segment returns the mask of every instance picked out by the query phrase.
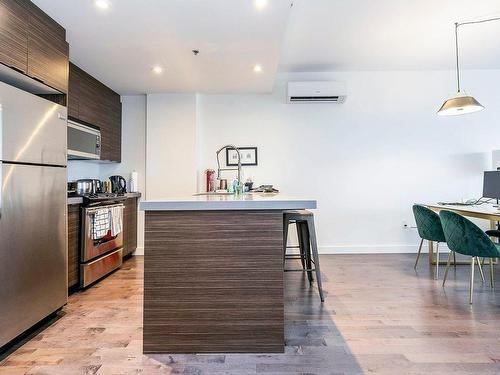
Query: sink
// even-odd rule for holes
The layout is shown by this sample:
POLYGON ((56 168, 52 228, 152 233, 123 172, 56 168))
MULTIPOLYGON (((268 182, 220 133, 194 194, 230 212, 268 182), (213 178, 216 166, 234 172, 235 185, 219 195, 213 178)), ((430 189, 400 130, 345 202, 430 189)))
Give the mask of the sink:
POLYGON ((203 192, 201 193, 197 193, 193 195, 195 196, 223 196, 234 195, 234 193, 228 192, 203 192))

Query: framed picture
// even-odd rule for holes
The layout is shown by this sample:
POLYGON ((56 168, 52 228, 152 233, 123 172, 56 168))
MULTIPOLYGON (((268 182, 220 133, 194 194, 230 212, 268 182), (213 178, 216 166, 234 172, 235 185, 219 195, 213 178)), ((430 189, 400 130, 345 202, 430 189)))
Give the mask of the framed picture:
MULTIPOLYGON (((241 157, 241 166, 257 166, 258 164, 257 151, 257 147, 241 147, 239 149, 241 157)), ((226 151, 226 166, 238 166, 238 158, 236 150, 227 148, 226 151)))

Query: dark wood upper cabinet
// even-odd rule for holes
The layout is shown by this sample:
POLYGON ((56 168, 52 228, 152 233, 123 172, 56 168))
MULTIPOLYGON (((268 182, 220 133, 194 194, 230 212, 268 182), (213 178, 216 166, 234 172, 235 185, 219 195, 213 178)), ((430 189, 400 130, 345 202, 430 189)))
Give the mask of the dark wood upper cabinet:
POLYGON ((115 92, 74 64, 70 63, 68 109, 68 115, 73 119, 99 128, 101 132, 101 160, 121 162, 121 108, 122 110, 120 95, 115 92))
POLYGON ((68 93, 69 55, 69 45, 66 41, 66 33, 64 28, 58 24, 36 6, 30 2, 29 13, 28 44, 28 75, 64 93, 68 93))
POLYGON ((78 120, 79 117, 79 104, 81 93, 80 95, 81 70, 75 65, 70 62, 69 69, 68 99, 68 116, 78 120))
POLYGON ((0 62, 25 74, 27 73, 28 47, 28 28, 29 14, 27 9, 14 0, 0 0, 0 62))
POLYGON ((67 94, 68 80, 69 45, 66 41, 66 33, 64 28, 56 22, 29 0, 0 0, 0 62, 49 86, 63 94, 67 94))

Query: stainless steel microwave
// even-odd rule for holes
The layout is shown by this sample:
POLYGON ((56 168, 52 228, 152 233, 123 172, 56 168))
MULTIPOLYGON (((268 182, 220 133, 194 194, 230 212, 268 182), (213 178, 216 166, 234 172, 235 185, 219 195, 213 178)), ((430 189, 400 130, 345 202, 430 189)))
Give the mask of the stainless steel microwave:
POLYGON ((99 130, 90 127, 70 120, 68 120, 67 135, 67 151, 68 159, 100 159, 101 151, 101 134, 99 130))

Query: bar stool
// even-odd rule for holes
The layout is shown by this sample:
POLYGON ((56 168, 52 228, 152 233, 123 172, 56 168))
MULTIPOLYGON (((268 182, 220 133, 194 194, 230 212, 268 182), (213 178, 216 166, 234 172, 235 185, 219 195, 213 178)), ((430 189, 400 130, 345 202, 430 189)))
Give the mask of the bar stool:
POLYGON ((316 236, 314 221, 314 216, 312 212, 305 210, 295 210, 291 211, 284 211, 283 232, 283 250, 284 256, 283 260, 285 272, 307 272, 308 279, 311 285, 313 281, 313 272, 316 272, 316 279, 321 301, 324 302, 324 297, 322 289, 321 276, 316 236), (289 224, 296 224, 299 246, 287 246, 289 224), (286 259, 300 259, 302 264, 302 269, 285 269, 286 259), (287 254, 287 248, 299 248, 299 254, 287 254))

